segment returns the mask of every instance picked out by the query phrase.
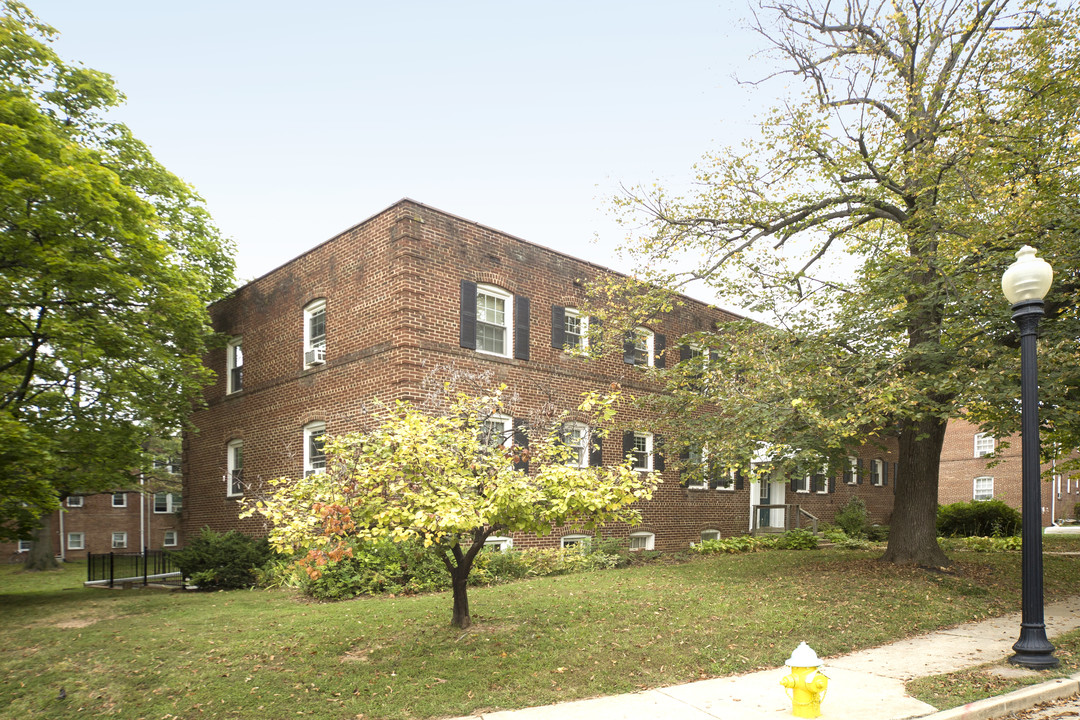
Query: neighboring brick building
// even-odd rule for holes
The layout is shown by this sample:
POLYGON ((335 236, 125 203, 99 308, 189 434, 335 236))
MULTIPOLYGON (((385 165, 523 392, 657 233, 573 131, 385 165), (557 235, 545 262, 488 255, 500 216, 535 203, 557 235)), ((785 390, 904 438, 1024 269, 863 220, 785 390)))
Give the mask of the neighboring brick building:
MULTIPOLYGON (((948 425, 941 455, 939 487, 939 503, 946 504, 996 498, 1019 510, 1022 503, 1021 460, 1021 439, 1019 435, 999 440, 963 419, 953 419, 948 425)), ((1043 525, 1047 526, 1064 518, 1075 518, 1074 507, 1080 500, 1080 481, 1065 474, 1053 472, 1054 464, 1042 465, 1043 474, 1049 472, 1052 480, 1041 484, 1043 525)))
MULTIPOLYGON (((82 560, 89 553, 126 552, 140 552, 144 549, 175 549, 181 547, 180 494, 165 492, 153 493, 128 490, 112 493, 101 493, 69 496, 62 504, 63 508, 52 515, 53 547, 57 556, 67 560, 82 560)), ((6 559, 14 559, 17 553, 29 551, 29 540, 18 543, 0 543, 0 552, 6 559)))
MULTIPOLYGON (((735 316, 691 300, 642 330, 637 344, 586 362, 562 349, 581 340, 589 319, 579 316, 586 282, 608 270, 405 199, 238 290, 210 308, 215 328, 232 338, 226 347, 208 354, 207 364, 218 372, 218 382, 205 391, 206 406, 193 414, 194 431, 184 439, 184 531, 241 529, 254 535, 266 532, 262 519, 238 519, 241 498, 266 492, 266 480, 320 470, 323 464, 321 437, 369 428, 371 401, 422 400, 426 384, 452 371, 489 372, 493 381, 505 383, 515 397, 511 416, 496 419, 508 430, 546 405, 573 413, 584 392, 619 382, 632 395, 658 391, 635 364, 662 365, 679 361, 676 339, 687 332, 711 329, 735 316)), ((747 533, 765 486, 770 504, 796 503, 826 521, 856 493, 864 497, 875 521, 889 521, 896 457, 866 450, 865 469, 876 468, 875 478, 806 487, 781 479, 773 483, 733 482, 725 489, 683 487, 673 461, 652 450, 661 445, 647 417, 632 407, 618 417, 622 435, 612 434, 598 448, 582 449, 582 461, 614 463, 636 448, 645 466, 662 472, 664 483, 651 501, 643 504, 641 526, 605 528, 604 535, 629 536, 636 547, 676 550, 709 536, 747 533)), ((578 528, 559 528, 548 538, 514 536, 516 547, 574 541, 578 528)))

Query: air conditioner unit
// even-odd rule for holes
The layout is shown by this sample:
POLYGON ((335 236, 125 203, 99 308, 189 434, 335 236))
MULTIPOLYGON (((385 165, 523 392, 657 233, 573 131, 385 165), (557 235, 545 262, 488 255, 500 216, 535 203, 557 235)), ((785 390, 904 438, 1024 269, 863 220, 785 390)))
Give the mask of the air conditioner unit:
POLYGON ((306 366, 311 366, 325 364, 325 347, 317 347, 305 352, 304 357, 306 366))

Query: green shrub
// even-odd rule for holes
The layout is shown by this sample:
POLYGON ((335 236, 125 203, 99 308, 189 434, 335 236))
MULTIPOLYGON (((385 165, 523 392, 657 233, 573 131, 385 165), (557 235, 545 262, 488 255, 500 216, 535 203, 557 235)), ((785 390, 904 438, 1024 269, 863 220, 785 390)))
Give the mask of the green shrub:
POLYGON ((876 524, 866 527, 866 539, 871 542, 885 542, 888 540, 889 532, 889 526, 876 524))
POLYGON ((938 507, 937 530, 940 535, 959 537, 986 536, 1005 537, 1019 534, 1021 527, 1021 517, 1019 512, 999 500, 992 499, 985 501, 976 501, 955 503, 938 507))
POLYGON ((867 536, 868 517, 864 501, 857 496, 853 496, 848 502, 836 515, 834 520, 836 525, 843 530, 846 535, 851 538, 859 538, 867 536))
POLYGON ((792 549, 796 550, 809 549, 815 549, 818 545, 818 538, 812 531, 799 528, 790 530, 786 532, 775 540, 774 547, 778 549, 792 549))
POLYGON ((694 546, 692 550, 700 554, 731 554, 747 552, 755 552, 771 545, 767 539, 746 535, 718 539, 706 540, 694 546))
POLYGON ((205 527, 198 536, 187 542, 185 548, 172 554, 183 575, 201 590, 235 589, 254 586, 259 578, 259 570, 273 558, 274 554, 266 539, 256 539, 234 530, 222 534, 205 527))
POLYGON ((836 544, 840 544, 848 541, 852 539, 843 529, 833 526, 827 524, 823 524, 820 529, 823 538, 827 541, 836 544))
MULTIPOLYGON (((319 577, 313 578, 305 575, 301 584, 302 590, 312 597, 323 600, 338 600, 364 595, 413 593, 439 591, 450 587, 450 577, 441 559, 417 542, 393 542, 388 539, 375 542, 350 542, 352 556, 329 562, 319 568, 319 577)), ((475 582, 473 575, 483 576, 487 553, 481 553, 484 557, 478 556, 470 580, 475 582)))
POLYGON ((977 552, 990 552, 1017 551, 1022 549, 1022 538, 1018 536, 1010 536, 1006 537, 964 537, 959 542, 961 548, 977 552))

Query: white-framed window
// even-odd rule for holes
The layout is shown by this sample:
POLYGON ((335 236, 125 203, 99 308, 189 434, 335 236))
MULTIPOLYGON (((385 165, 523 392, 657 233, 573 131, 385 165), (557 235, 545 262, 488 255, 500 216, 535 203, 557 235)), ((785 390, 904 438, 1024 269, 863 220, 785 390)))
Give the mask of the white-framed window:
POLYGON ((581 534, 571 534, 560 537, 560 547, 563 548, 577 547, 582 548, 586 548, 590 546, 592 541, 592 536, 581 534))
POLYGON ((973 501, 984 501, 992 499, 994 494, 994 477, 984 476, 974 478, 973 487, 973 501))
POLYGON ((308 368, 324 364, 326 360, 326 302, 324 298, 310 303, 303 310, 304 324, 304 367, 308 368))
POLYGON ((489 536, 485 541, 485 549, 491 548, 503 552, 512 549, 513 545, 513 541, 512 538, 503 536, 489 536))
POLYGON ((227 373, 226 377, 227 387, 226 392, 231 394, 242 390, 243 386, 243 361, 242 338, 238 337, 232 339, 226 346, 227 373))
POLYGON ((227 497, 235 497, 243 495, 244 491, 243 474, 243 440, 231 440, 227 445, 227 473, 225 477, 227 492, 227 497))
POLYGON ((793 487, 796 493, 810 493, 811 476, 808 475, 800 477, 793 478, 793 487))
POLYGON ((304 444, 304 477, 317 473, 325 472, 326 467, 325 438, 326 427, 324 422, 316 421, 308 424, 303 428, 304 444))
POLYGON ((631 451, 634 457, 633 469, 641 471, 651 471, 653 468, 653 434, 644 432, 633 432, 632 447, 631 451))
POLYGON ((978 458, 992 455, 995 451, 995 438, 988 433, 981 432, 974 435, 974 457, 978 458))
POLYGON ((871 483, 875 486, 884 486, 884 461, 881 459, 872 459, 870 465, 870 475, 871 483))
POLYGON ((84 496, 74 495, 69 497, 65 500, 67 508, 80 508, 84 506, 84 496))
POLYGON ((822 467, 819 473, 814 474, 809 477, 810 492, 820 494, 824 494, 828 492, 828 486, 829 482, 828 469, 827 465, 822 467))
POLYGON ((175 547, 177 544, 177 531, 173 530, 165 530, 164 533, 163 543, 163 547, 175 547))
POLYGON ((111 506, 115 508, 120 508, 127 507, 127 497, 126 493, 120 492, 112 493, 111 506))
POLYGON ((690 475, 686 487, 689 489, 707 489, 709 485, 708 470, 706 463, 706 452, 702 446, 693 446, 689 448, 687 456, 687 471, 690 475))
POLYGON ((127 532, 119 531, 121 532, 113 532, 112 535, 111 547, 114 549, 123 549, 127 548, 127 532))
POLYGON ((18 543, 17 553, 27 553, 31 550, 32 546, 32 540, 19 540, 18 543))
POLYGON ((564 339, 564 347, 568 350, 588 350, 588 316, 582 316, 576 308, 565 307, 563 335, 564 339))
POLYGON ((513 295, 502 289, 492 285, 478 284, 476 302, 476 350, 480 352, 505 357, 511 357, 513 350, 513 295))
POLYGON ((174 458, 165 459, 163 458, 157 458, 153 460, 152 465, 155 471, 161 471, 170 474, 180 474, 180 463, 178 459, 174 458))
POLYGON ((153 512, 157 514, 164 514, 178 512, 181 508, 181 495, 167 492, 154 492, 154 501, 153 512))
POLYGON ((569 422, 562 425, 562 442, 570 449, 572 454, 567 461, 568 465, 580 468, 589 467, 589 453, 590 431, 589 427, 583 423, 569 422))
POLYGON ((626 348, 631 351, 628 352, 625 359, 634 365, 651 367, 655 365, 655 334, 646 328, 640 327, 633 330, 632 345, 632 349, 626 348))
POLYGON ((701 541, 703 542, 707 540, 719 540, 721 536, 720 531, 713 529, 709 529, 701 531, 700 536, 701 541))
POLYGON ((858 481, 858 459, 850 455, 847 459, 848 463, 847 468, 844 473, 844 482, 849 485, 855 485, 858 481))
POLYGON ((488 447, 511 447, 513 443, 513 419, 507 416, 498 414, 488 415, 480 424, 481 442, 488 447))
POLYGON ((85 534, 82 532, 69 532, 67 535, 67 550, 85 550, 85 534))
POLYGON ((629 548, 631 551, 654 550, 655 544, 655 535, 651 532, 640 531, 631 533, 629 537, 629 548))

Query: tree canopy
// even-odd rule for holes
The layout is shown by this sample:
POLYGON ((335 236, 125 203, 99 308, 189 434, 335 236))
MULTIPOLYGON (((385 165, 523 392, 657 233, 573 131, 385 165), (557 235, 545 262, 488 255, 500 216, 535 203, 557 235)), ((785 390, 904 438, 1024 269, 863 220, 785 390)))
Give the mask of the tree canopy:
POLYGON ((231 289, 233 278, 232 246, 216 230, 202 200, 191 187, 161 166, 127 127, 107 117, 123 100, 108 74, 64 62, 51 47, 57 31, 37 20, 23 4, 6 0, 0 20, 0 294, 3 306, 0 336, 0 538, 22 538, 70 492, 114 489, 128 484, 147 456, 142 451, 145 440, 177 431, 211 373, 202 364, 203 351, 212 336, 205 305, 231 289))
MULTIPOLYGON (((339 559, 350 553, 348 539, 418 540, 440 556, 452 577, 454 600, 452 625, 465 628, 472 623, 465 586, 474 560, 491 535, 516 532, 549 534, 553 527, 569 525, 589 530, 607 522, 638 523, 640 513, 630 505, 650 498, 660 478, 655 474, 634 471, 632 456, 615 466, 579 467, 574 449, 562 441, 560 419, 516 433, 495 420, 506 410, 501 388, 482 395, 459 394, 449 400, 449 413, 430 414, 403 400, 377 411, 379 425, 369 432, 343 435, 326 442, 327 471, 302 478, 279 478, 270 497, 254 500, 244 516, 260 513, 272 523, 268 539, 282 552, 307 552, 302 562, 315 577, 328 559, 339 559)), ((603 435, 618 400, 617 394, 587 396, 581 408, 595 417, 593 432, 603 435)))
MULTIPOLYGON (((1059 273, 1050 293, 1042 347, 1044 415, 1049 441, 1077 447, 1078 298, 1080 67, 1076 13, 1041 3, 1014 4, 1008 0, 947 0, 826 3, 809 1, 763 3, 758 27, 782 65, 776 76, 794 77, 802 87, 765 114, 758 136, 742 147, 707 155, 698 167, 694 192, 679 197, 659 188, 632 188, 616 203, 626 219, 643 229, 626 244, 644 270, 636 280, 671 290, 705 287, 725 304, 744 307, 767 322, 739 322, 683 340, 707 351, 667 374, 672 395, 661 399, 677 417, 682 441, 694 439, 741 464, 767 442, 775 464, 801 472, 829 461, 836 470, 859 443, 890 435, 899 438, 899 468, 887 560, 938 566, 950 563, 934 540, 939 458, 946 421, 963 413, 1000 435, 1018 428, 1019 353, 999 278, 1021 245, 1035 245, 1059 273), (694 416, 686 410, 713 402, 722 413, 694 416)), ((646 314, 661 304, 652 292, 621 307, 646 314)))

